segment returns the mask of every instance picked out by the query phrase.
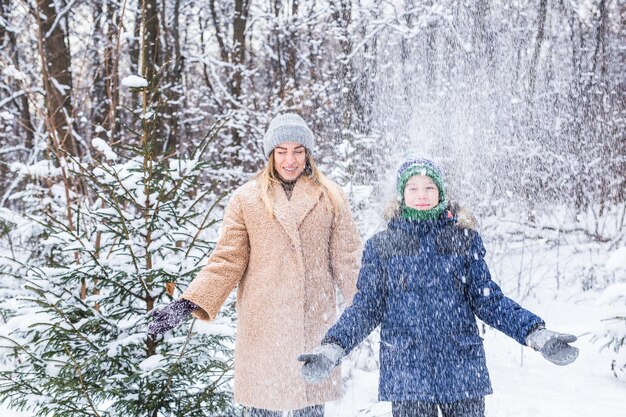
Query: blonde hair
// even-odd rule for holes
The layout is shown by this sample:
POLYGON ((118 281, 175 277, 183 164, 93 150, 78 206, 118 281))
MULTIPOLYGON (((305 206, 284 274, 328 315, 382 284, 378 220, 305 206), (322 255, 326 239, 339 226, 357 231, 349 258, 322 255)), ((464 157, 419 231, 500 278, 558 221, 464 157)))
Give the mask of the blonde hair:
MULTIPOLYGON (((335 217, 343 210, 347 208, 346 200, 340 188, 319 171, 313 159, 307 151, 306 156, 305 168, 301 176, 305 179, 311 181, 315 184, 320 187, 325 201, 328 206, 333 212, 335 217)), ((260 190, 262 200, 268 213, 273 217, 274 215, 274 199, 273 184, 279 184, 281 181, 275 169, 273 150, 269 156, 267 164, 255 177, 260 190)))

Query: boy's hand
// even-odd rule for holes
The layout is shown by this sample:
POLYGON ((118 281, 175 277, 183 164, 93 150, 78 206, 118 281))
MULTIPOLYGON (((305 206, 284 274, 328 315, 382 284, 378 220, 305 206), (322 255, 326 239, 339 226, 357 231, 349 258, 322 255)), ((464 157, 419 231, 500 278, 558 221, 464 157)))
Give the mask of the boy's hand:
POLYGON ((560 333, 541 328, 529 334, 526 339, 526 344, 530 347, 540 352, 546 359, 555 364, 562 366, 570 364, 575 361, 579 353, 579 349, 568 344, 577 340, 577 337, 573 335, 560 333))
POLYGON ((297 359, 304 363, 301 369, 301 374, 304 380, 310 383, 318 383, 327 378, 330 373, 341 361, 341 360, 345 355, 344 349, 335 344, 325 344, 315 348, 311 352, 300 355, 297 359))
POLYGON ((174 328, 188 315, 197 307, 194 303, 186 300, 179 300, 173 302, 161 309, 152 311, 151 315, 153 319, 148 328, 148 333, 154 335, 164 333, 174 328))

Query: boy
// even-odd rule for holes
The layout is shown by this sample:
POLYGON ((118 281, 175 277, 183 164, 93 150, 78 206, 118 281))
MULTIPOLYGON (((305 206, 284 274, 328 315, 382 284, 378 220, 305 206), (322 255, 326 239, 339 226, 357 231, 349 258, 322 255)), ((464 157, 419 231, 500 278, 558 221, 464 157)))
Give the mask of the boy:
POLYGON ((381 324, 379 400, 392 402, 393 417, 436 417, 440 407, 444 417, 484 417, 484 395, 492 393, 482 341, 475 320, 475 316, 521 343, 540 351, 546 359, 558 365, 572 364, 578 354, 578 349, 569 345, 577 337, 546 330, 542 319, 505 296, 491 277, 484 259, 485 250, 478 232, 455 226, 456 219, 449 210, 441 171, 432 161, 415 158, 404 163, 398 171, 397 188, 400 205, 387 230, 377 234, 367 241, 357 285, 358 291, 352 304, 323 338, 321 346, 297 358, 304 362, 301 372, 307 382, 321 382, 338 363, 376 327, 381 324))

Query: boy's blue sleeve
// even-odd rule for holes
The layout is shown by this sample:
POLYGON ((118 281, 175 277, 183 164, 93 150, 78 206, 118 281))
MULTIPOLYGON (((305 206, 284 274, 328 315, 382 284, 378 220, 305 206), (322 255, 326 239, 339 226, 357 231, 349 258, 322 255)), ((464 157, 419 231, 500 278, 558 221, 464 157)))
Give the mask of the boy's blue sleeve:
POLYGON ((328 331, 321 344, 333 343, 342 347, 347 354, 370 334, 382 320, 385 307, 385 289, 384 270, 378 253, 371 238, 366 242, 363 254, 361 267, 357 283, 357 291, 350 306, 346 308, 340 318, 328 331))
POLYGON ((484 258, 486 252, 480 237, 477 232, 472 240, 469 256, 468 275, 468 289, 470 302, 475 313, 482 321, 506 334, 520 343, 525 345, 525 340, 530 331, 544 324, 541 318, 522 307, 511 299, 505 296, 500 288, 492 279, 487 265, 484 258))

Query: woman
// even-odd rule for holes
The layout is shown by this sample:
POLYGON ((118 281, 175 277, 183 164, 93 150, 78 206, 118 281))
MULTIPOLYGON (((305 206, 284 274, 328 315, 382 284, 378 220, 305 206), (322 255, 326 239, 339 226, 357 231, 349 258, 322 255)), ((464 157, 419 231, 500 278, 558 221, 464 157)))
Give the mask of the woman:
POLYGON ((322 417, 324 412, 323 403, 340 397, 339 371, 323 384, 313 386, 305 383, 299 376, 298 354, 315 346, 336 318, 336 286, 340 289, 347 303, 351 302, 359 269, 361 242, 346 199, 339 187, 318 171, 313 160, 314 136, 302 118, 295 114, 284 114, 272 119, 263 142, 267 165, 256 177, 235 191, 225 212, 221 236, 207 264, 184 292, 181 299, 154 314, 155 321, 150 326, 150 333, 162 333, 174 327, 189 313, 202 320, 213 320, 233 288, 237 286, 237 331, 235 351, 234 389, 235 401, 244 406, 251 417, 280 415, 280 411, 294 411, 294 415, 304 417, 322 417))

